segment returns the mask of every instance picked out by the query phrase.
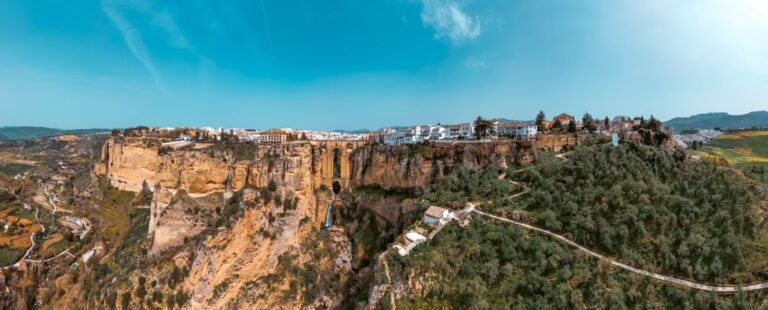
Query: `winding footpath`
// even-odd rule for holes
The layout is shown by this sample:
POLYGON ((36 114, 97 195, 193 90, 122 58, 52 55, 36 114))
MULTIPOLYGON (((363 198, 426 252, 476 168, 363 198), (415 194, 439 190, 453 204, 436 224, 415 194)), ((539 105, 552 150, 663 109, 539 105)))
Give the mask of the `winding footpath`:
POLYGON ((544 229, 487 213, 472 208, 472 212, 497 220, 509 223, 515 225, 547 235, 578 249, 588 254, 601 260, 606 260, 612 265, 631 272, 656 279, 665 282, 700 290, 725 293, 730 293, 744 291, 751 291, 760 290, 768 288, 768 282, 755 284, 744 286, 717 286, 699 283, 654 273, 627 265, 593 251, 568 239, 563 236, 544 229))
MULTIPOLYGON (((477 210, 473 204, 470 204, 468 208, 460 211, 460 213, 469 212, 473 212, 483 216, 511 224, 549 236, 578 249, 585 253, 598 259, 607 261, 612 265, 625 270, 661 281, 694 289, 722 293, 732 293, 744 291, 752 291, 768 289, 768 282, 754 284, 743 286, 719 286, 699 283, 691 281, 663 275, 651 272, 625 264, 605 256, 587 248, 563 236, 547 230, 524 223, 501 217, 477 210)), ((505 199, 512 199, 521 196, 529 191, 527 189, 520 193, 504 198, 505 199)), ((563 160, 567 160, 566 156, 571 153, 566 153, 555 156, 563 160)), ((525 170, 523 169, 514 172, 525 170)))

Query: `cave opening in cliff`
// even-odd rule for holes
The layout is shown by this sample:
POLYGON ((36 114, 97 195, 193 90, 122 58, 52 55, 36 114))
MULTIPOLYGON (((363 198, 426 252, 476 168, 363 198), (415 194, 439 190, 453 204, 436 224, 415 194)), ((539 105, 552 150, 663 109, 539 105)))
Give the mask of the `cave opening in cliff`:
POLYGON ((338 180, 334 180, 332 184, 332 187, 334 194, 338 195, 339 194, 341 190, 341 186, 338 180))
POLYGON ((338 147, 333 150, 333 179, 337 179, 341 177, 341 151, 338 147))

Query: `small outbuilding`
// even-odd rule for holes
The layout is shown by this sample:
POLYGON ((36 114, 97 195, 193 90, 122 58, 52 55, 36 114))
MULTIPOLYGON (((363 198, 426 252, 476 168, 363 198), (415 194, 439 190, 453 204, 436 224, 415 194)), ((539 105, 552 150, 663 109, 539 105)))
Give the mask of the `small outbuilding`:
POLYGON ((412 242, 421 242, 426 241, 426 237, 412 230, 405 235, 406 239, 412 242))
POLYGON ((448 217, 450 212, 447 209, 435 206, 430 206, 426 211, 422 219, 423 222, 434 225, 442 224, 447 217, 448 217))

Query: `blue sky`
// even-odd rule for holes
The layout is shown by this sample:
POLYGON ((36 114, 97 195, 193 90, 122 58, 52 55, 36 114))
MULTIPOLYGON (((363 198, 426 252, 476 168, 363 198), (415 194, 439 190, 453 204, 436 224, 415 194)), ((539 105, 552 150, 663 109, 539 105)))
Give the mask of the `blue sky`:
POLYGON ((684 2, 679 1, 565 0, 518 1, 514 0, 331 0, 167 1, 131 0, 77 1, 0 1, 0 125, 35 125, 64 128, 123 127, 141 124, 162 126, 289 127, 316 129, 377 129, 383 126, 467 121, 478 115, 531 120, 539 109, 551 116, 563 112, 579 115, 588 111, 597 116, 654 114, 662 119, 714 111, 738 113, 768 109, 768 4, 762 0, 684 2))

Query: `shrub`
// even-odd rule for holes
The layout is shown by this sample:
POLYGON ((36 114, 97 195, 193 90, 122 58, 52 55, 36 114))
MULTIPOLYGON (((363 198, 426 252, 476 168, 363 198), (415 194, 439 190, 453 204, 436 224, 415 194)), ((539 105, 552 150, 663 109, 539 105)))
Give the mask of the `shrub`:
POLYGON ((276 182, 275 184, 274 180, 270 180, 268 184, 268 187, 269 191, 273 192, 276 191, 277 187, 276 182))

